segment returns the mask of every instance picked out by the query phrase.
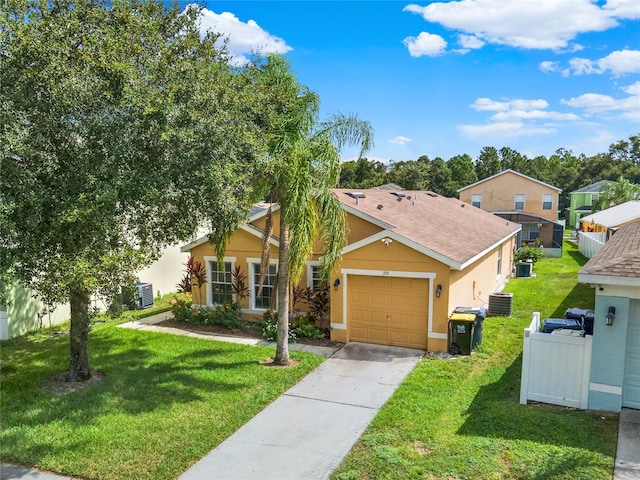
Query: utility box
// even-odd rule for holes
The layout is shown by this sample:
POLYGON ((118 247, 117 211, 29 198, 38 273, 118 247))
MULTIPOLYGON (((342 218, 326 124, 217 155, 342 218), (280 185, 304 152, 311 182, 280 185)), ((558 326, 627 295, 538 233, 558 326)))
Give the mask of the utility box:
POLYGON ((530 262, 518 262, 516 265, 516 277, 530 277, 532 276, 532 272, 533 264, 530 262))
POLYGON ((476 317, 476 314, 466 313, 454 313, 449 318, 449 354, 455 354, 470 355, 472 350, 473 342, 474 325, 476 317))

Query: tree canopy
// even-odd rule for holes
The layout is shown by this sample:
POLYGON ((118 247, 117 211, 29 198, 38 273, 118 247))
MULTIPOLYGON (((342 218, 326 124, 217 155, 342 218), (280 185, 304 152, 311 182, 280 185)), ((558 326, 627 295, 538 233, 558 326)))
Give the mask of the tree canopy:
POLYGON ((89 297, 96 292, 111 296, 132 279, 132 273, 153 259, 164 245, 191 237, 202 219, 208 219, 220 243, 222 234, 243 218, 255 196, 248 179, 264 160, 266 148, 262 133, 269 114, 255 87, 257 68, 231 68, 225 50, 217 47, 215 34, 202 36, 197 23, 199 8, 190 6, 186 11, 166 7, 162 2, 92 0, 40 2, 23 1, 7 2, 0 13, 0 259, 3 272, 35 289, 45 300, 71 302, 71 348, 69 380, 86 380, 90 375, 87 351, 89 297))

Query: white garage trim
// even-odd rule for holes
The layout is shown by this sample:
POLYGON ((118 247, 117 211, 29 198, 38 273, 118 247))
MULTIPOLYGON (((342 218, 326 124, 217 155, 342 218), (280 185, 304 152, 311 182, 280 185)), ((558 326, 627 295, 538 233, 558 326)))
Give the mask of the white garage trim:
POLYGON ((376 276, 381 277, 390 277, 427 279, 429 279, 428 304, 428 338, 441 339, 448 339, 447 334, 433 332, 433 287, 436 274, 431 272, 392 271, 359 269, 341 269, 343 290, 343 324, 331 324, 332 328, 337 328, 346 330, 347 326, 348 307, 347 303, 348 275, 376 276))
POLYGON ((589 389, 592 391, 613 394, 618 395, 622 395, 622 387, 602 384, 590 382, 589 389))

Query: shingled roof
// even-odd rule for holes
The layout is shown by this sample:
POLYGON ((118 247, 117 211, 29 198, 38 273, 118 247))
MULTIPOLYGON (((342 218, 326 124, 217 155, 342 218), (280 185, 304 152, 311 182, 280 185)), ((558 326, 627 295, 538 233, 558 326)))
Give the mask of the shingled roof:
POLYGON ((431 192, 402 190, 397 192, 374 189, 359 190, 335 189, 334 192, 342 203, 346 211, 371 221, 413 243, 450 260, 452 264, 463 265, 517 233, 521 226, 454 198, 448 198, 431 192))
POLYGON ((640 284, 640 221, 636 221, 620 228, 610 239, 599 252, 586 263, 579 272, 579 281, 585 283, 607 283, 640 284), (612 277, 622 277, 623 281, 613 281, 612 277), (629 282, 632 279, 636 281, 629 282))

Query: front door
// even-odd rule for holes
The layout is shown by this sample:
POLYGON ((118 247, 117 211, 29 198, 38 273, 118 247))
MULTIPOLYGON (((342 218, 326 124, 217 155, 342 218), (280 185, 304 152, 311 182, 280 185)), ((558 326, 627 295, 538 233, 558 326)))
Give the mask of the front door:
POLYGON ((627 340, 625 360, 625 370, 624 377, 622 406, 636 409, 640 409, 640 300, 632 300, 630 303, 630 314, 627 335, 627 340))

